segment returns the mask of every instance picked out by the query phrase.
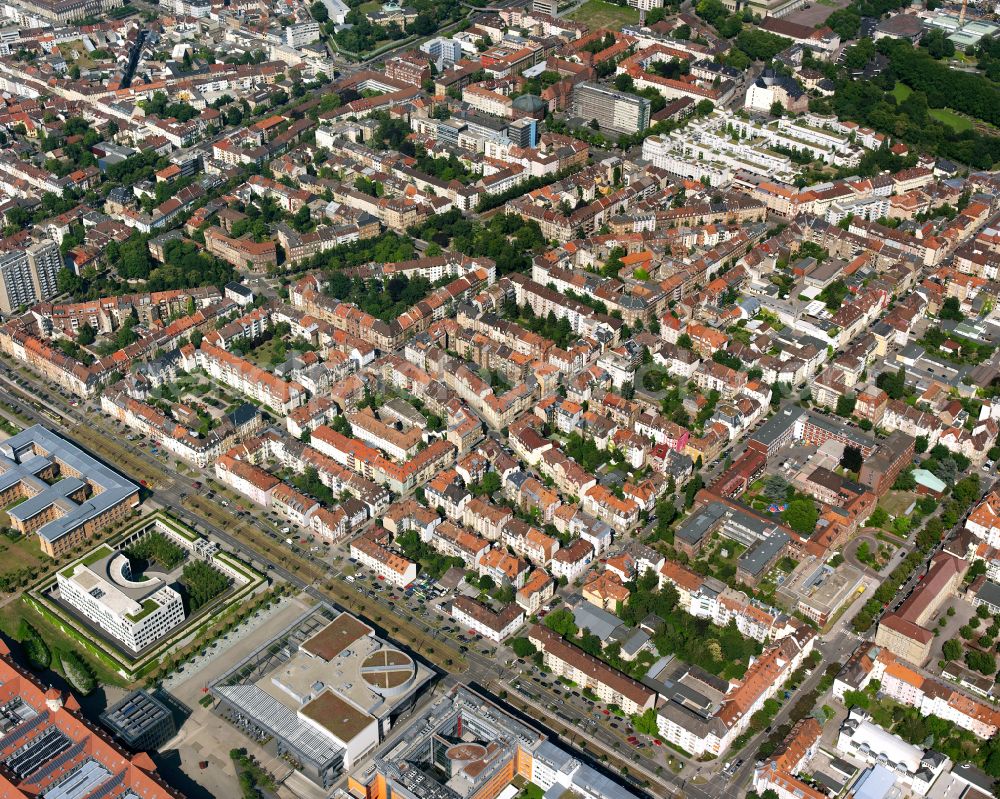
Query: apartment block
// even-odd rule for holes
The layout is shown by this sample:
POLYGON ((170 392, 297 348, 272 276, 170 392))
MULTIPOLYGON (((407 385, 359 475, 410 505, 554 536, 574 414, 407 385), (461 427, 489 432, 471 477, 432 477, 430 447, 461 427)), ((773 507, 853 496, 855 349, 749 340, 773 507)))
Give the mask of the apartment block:
POLYGON ((529 640, 542 653, 545 666, 557 676, 571 680, 582 687, 591 689, 606 704, 615 704, 628 715, 639 714, 655 706, 656 692, 580 649, 543 625, 534 625, 528 634, 529 640))
POLYGON ((237 268, 258 272, 277 267, 277 254, 275 241, 256 242, 249 237, 235 239, 225 235, 220 229, 212 227, 205 231, 206 250, 237 268))
POLYGON ((14 249, 0 255, 0 313, 11 313, 24 306, 53 297, 57 292, 56 280, 58 272, 62 267, 62 259, 58 245, 53 241, 44 239, 23 249, 14 249))
POLYGON ((495 643, 499 643, 514 634, 524 624, 525 618, 524 610, 514 602, 499 611, 495 611, 477 600, 464 596, 459 596, 451 603, 451 615, 461 626, 472 630, 495 643))
POLYGON ((181 348, 182 362, 185 369, 203 368, 212 378, 220 381, 283 415, 306 402, 306 391, 302 385, 294 381, 286 381, 242 358, 203 340, 199 349, 195 349, 191 344, 181 348))
POLYGON ((588 120, 596 120, 602 130, 629 134, 639 132, 649 127, 650 113, 650 102, 647 98, 618 91, 590 82, 582 82, 573 87, 572 98, 572 115, 588 120))
POLYGON ((351 542, 350 549, 351 557, 356 559, 360 564, 388 582, 400 587, 404 587, 415 581, 417 574, 417 564, 389 550, 371 539, 362 536, 351 542))

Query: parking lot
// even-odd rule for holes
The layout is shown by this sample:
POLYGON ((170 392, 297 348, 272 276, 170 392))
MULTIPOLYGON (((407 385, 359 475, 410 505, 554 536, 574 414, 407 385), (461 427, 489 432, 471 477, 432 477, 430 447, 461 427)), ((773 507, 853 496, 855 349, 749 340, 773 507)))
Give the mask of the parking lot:
POLYGON ((493 654, 495 645, 473 631, 462 628, 451 621, 447 606, 452 597, 452 593, 439 586, 433 578, 421 577, 409 586, 399 587, 371 574, 357 565, 355 559, 348 558, 343 569, 343 577, 359 594, 382 601, 397 614, 411 617, 414 621, 429 628, 429 633, 437 638, 448 638, 458 644, 459 651, 463 653, 473 648, 483 654, 493 654))
POLYGON ((787 15, 785 19, 791 22, 809 27, 814 27, 823 22, 835 11, 848 5, 848 0, 813 0, 813 1, 787 15))
MULTIPOLYGON (((594 696, 589 697, 577 686, 569 685, 540 668, 530 659, 516 657, 507 645, 499 646, 471 630, 462 627, 451 619, 447 606, 455 593, 442 587, 434 578, 422 577, 410 585, 402 588, 380 579, 355 563, 353 559, 346 559, 340 579, 346 580, 360 594, 375 599, 398 615, 409 618, 426 629, 429 636, 457 647, 460 653, 472 652, 495 660, 499 668, 505 666, 518 673, 493 683, 494 690, 514 691, 525 700, 554 715, 562 724, 575 726, 580 733, 602 741, 634 762, 645 756, 677 772, 682 768, 682 760, 659 739, 637 733, 628 718, 616 715, 594 696)), ((548 610, 544 607, 538 614, 542 618, 548 610)))

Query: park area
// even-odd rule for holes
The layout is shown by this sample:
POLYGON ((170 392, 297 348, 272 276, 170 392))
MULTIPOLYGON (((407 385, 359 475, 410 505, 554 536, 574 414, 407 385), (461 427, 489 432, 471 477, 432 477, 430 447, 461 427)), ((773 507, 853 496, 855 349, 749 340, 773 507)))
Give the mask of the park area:
POLYGON ((47 570, 51 560, 41 551, 37 536, 20 536, 12 532, 0 536, 0 592, 10 592, 27 585, 47 570))
POLYGON ((621 6, 601 0, 588 0, 584 4, 567 16, 571 20, 585 24, 593 31, 599 28, 608 28, 614 30, 619 30, 625 25, 639 23, 639 10, 626 6, 621 6))
MULTIPOLYGON (((933 109, 927 111, 929 116, 950 127, 957 133, 961 133, 973 127, 973 121, 947 108, 933 109)), ((897 103, 902 103, 912 92, 912 88, 898 81, 892 92, 896 99, 897 103)))
POLYGON ((898 546, 890 542, 887 536, 880 533, 874 543, 867 539, 861 540, 855 550, 855 556, 857 560, 874 570, 879 571, 889 563, 897 550, 898 546))

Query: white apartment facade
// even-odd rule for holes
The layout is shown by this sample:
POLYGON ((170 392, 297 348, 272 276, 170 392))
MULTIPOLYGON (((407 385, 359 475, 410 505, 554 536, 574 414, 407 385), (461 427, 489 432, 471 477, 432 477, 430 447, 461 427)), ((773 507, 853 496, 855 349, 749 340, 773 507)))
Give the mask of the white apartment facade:
POLYGON ((352 542, 350 548, 350 556, 360 564, 374 573, 385 581, 400 587, 404 587, 415 581, 417 574, 417 564, 394 553, 368 539, 360 538, 352 542))
POLYGON ((60 597, 82 615, 134 652, 138 652, 160 639, 185 619, 183 602, 179 593, 159 579, 150 577, 138 582, 132 579, 128 557, 122 552, 115 553, 107 547, 108 554, 91 565, 79 563, 56 574, 60 597))

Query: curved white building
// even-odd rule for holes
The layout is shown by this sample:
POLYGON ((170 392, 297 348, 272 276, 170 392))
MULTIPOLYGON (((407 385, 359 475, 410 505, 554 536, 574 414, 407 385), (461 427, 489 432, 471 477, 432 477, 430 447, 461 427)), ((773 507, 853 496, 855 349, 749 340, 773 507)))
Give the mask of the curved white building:
POLYGON ((101 546, 85 559, 59 572, 56 576, 60 598, 77 612, 106 632, 133 652, 138 652, 155 642, 185 619, 182 597, 159 577, 137 577, 132 574, 129 560, 126 555, 107 546, 101 546))

